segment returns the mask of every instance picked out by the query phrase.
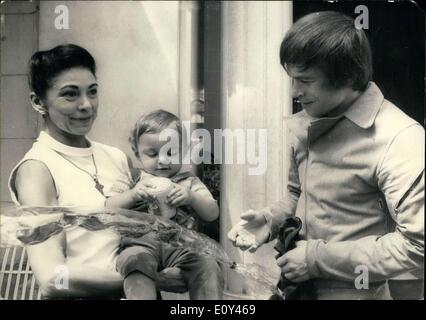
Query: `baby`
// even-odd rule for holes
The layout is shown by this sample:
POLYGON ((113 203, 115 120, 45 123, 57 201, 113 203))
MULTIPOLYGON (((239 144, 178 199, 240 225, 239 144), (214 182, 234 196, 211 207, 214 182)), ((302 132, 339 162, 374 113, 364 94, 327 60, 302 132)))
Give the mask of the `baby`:
MULTIPOLYGON (((156 212, 166 218, 173 220, 183 226, 192 227, 197 220, 212 221, 218 218, 219 211, 217 203, 205 185, 195 176, 189 172, 182 172, 182 160, 183 154, 179 151, 184 139, 183 129, 180 120, 173 114, 163 110, 157 110, 144 115, 137 121, 130 138, 132 149, 142 165, 136 185, 131 189, 125 191, 118 195, 108 198, 106 203, 107 207, 136 208, 140 203, 157 204, 156 212), (167 129, 173 130, 179 138, 179 146, 167 148, 171 142, 159 140, 161 132, 167 129)), ((157 295, 156 280, 158 272, 169 267, 179 267, 188 287, 190 299, 221 299, 223 287, 223 277, 220 267, 214 258, 201 255, 186 248, 174 247, 154 240, 148 236, 138 238, 122 238, 117 264, 117 268, 124 278, 124 291, 127 299, 156 299, 157 295)))

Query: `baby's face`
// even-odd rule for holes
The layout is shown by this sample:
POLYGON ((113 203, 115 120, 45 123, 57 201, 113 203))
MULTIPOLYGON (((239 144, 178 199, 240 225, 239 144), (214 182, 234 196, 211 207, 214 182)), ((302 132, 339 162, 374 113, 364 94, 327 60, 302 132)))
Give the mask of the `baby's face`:
POLYGON ((138 146, 139 150, 140 160, 143 168, 146 172, 155 176, 170 178, 179 172, 182 166, 182 161, 180 151, 180 144, 174 148, 161 148, 170 142, 166 141, 160 141, 160 133, 145 133, 140 137, 138 146), (171 156, 180 163, 167 163, 171 156))

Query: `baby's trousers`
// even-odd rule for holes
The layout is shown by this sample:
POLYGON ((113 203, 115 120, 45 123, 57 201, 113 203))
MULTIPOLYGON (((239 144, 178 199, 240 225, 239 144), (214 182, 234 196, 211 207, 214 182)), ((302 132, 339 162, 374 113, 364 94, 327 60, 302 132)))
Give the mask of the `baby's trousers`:
POLYGON ((117 263, 117 269, 124 278, 131 273, 137 271, 142 273, 156 282, 158 272, 166 268, 173 267, 179 268, 188 287, 190 298, 194 300, 221 299, 223 294, 224 280, 221 268, 215 258, 197 253, 188 248, 176 247, 170 245, 151 238, 148 235, 140 238, 122 238, 117 263))

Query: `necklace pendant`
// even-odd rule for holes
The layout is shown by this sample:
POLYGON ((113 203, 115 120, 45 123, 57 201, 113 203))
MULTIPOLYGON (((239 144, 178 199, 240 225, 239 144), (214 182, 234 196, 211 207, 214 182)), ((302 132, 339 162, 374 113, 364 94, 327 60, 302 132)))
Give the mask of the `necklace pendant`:
POLYGON ((104 194, 103 190, 104 188, 104 187, 99 181, 96 176, 93 178, 95 182, 95 187, 103 196, 104 194))

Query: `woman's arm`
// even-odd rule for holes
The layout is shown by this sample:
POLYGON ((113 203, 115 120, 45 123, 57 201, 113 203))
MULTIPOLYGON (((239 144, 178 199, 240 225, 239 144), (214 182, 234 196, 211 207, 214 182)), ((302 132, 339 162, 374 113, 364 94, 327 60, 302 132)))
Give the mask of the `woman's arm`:
POLYGON ((142 199, 134 189, 130 189, 120 194, 112 196, 106 199, 105 206, 107 208, 120 208, 129 209, 135 207, 136 203, 142 199))
MULTIPOLYGON (((120 275, 113 271, 99 269, 82 265, 72 265, 67 261, 65 253, 66 243, 66 233, 62 232, 37 245, 32 245, 27 247, 29 262, 36 278, 40 285, 43 295, 51 297, 89 297, 116 296, 121 293, 122 287, 122 280, 120 275)), ((21 205, 41 206, 46 205, 58 205, 54 183, 49 171, 43 163, 35 160, 28 160, 19 167, 16 176, 15 185, 18 199, 21 205)))
POLYGON ((27 160, 21 164, 17 170, 15 181, 15 187, 18 200, 21 205, 36 206, 51 206, 58 205, 56 194, 56 190, 53 179, 46 165, 39 161, 35 160, 27 160))
POLYGON ((75 265, 68 263, 64 254, 65 242, 65 231, 39 244, 33 245, 27 247, 29 263, 39 283, 43 296, 54 298, 79 297, 119 297, 122 291, 122 279, 120 275, 115 272, 82 265, 75 265))

